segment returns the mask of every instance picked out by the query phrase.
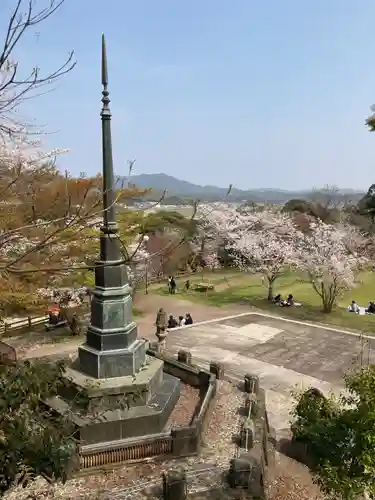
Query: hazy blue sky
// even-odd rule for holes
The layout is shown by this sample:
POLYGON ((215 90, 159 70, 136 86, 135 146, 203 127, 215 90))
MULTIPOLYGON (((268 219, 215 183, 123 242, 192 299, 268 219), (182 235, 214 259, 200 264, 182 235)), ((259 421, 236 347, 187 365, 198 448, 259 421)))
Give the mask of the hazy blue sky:
POLYGON ((353 188, 367 187, 375 181, 375 135, 366 131, 364 121, 375 98, 375 49, 374 32, 375 0, 145 0, 67 0, 60 11, 39 29, 38 37, 28 39, 19 54, 22 64, 38 65, 46 71, 61 62, 70 49, 74 49, 78 63, 76 69, 61 81, 54 92, 28 104, 27 113, 55 133, 48 138, 49 146, 70 147, 73 151, 59 162, 61 166, 75 173, 83 171, 94 175, 101 167, 100 118, 100 45, 102 32, 106 34, 109 62, 109 74, 112 103, 115 170, 119 174, 126 174, 126 160, 137 156, 136 173, 165 173, 197 183, 225 186, 230 183, 243 188, 275 187, 291 189, 330 184, 353 188))

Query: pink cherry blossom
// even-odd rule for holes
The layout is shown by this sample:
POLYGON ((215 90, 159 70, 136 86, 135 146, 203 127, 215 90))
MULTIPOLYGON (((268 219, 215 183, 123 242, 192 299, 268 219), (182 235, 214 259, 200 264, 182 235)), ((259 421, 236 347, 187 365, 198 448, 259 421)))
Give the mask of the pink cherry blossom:
MULTIPOLYGON (((312 222, 308 232, 304 233, 297 229, 292 218, 287 214, 271 209, 259 211, 228 204, 218 203, 213 205, 204 205, 200 207, 198 213, 205 238, 217 245, 221 242, 232 255, 237 266, 245 272, 261 273, 268 287, 268 298, 272 299, 274 282, 288 269, 295 268, 304 274, 321 298, 324 310, 330 311, 339 295, 355 286, 357 273, 360 268, 368 262, 367 250, 369 241, 354 227, 346 225, 328 225, 320 221, 312 222)), ((216 256, 218 247, 210 248, 216 256)))
POLYGON ((221 241, 233 257, 236 264, 242 271, 262 274, 266 280, 268 289, 268 298, 272 299, 274 282, 288 267, 296 264, 296 248, 294 243, 299 238, 299 233, 289 215, 275 211, 268 210, 255 212, 250 208, 239 208, 234 205, 220 204, 201 206, 198 215, 203 221, 206 237, 212 241, 221 241))
POLYGON ((137 236, 127 247, 127 254, 131 260, 127 266, 127 271, 130 284, 134 287, 140 282, 145 279, 146 269, 148 261, 150 257, 145 247, 145 240, 141 236, 137 236))
POLYGON ((298 247, 298 268, 307 274, 314 289, 321 298, 324 312, 330 312, 339 296, 343 293, 355 287, 358 271, 369 262, 366 253, 366 238, 353 227, 344 225, 336 226, 317 221, 310 226, 311 231, 300 238, 296 243, 298 247))
POLYGON ((26 136, 19 136, 17 137, 13 137, 7 141, 3 139, 0 143, 0 163, 2 174, 13 169, 18 168, 29 170, 39 168, 44 163, 70 151, 67 149, 54 149, 50 151, 43 151, 42 146, 42 142, 39 140, 31 140, 26 136))

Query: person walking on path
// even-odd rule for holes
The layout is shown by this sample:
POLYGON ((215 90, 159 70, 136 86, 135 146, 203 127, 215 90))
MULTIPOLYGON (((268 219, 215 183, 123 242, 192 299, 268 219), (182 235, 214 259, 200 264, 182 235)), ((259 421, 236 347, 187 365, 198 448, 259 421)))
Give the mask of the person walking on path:
POLYGON ((175 294, 176 290, 176 282, 173 276, 171 277, 170 286, 170 292, 171 294, 175 294))

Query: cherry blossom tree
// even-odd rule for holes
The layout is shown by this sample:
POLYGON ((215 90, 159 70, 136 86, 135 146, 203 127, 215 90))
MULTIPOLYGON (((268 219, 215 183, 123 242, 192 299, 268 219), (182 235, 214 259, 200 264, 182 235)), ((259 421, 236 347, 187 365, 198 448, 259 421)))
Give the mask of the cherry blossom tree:
POLYGON ((208 205, 200 205, 197 212, 197 223, 194 235, 190 241, 191 250, 194 254, 194 258, 191 264, 195 264, 202 273, 202 281, 204 278, 204 270, 207 269, 211 270, 218 269, 220 265, 218 254, 219 247, 223 242, 223 233, 220 227, 220 217, 223 216, 222 223, 230 213, 222 213, 219 209, 219 203, 212 206, 208 205))
POLYGON ((179 270, 186 267, 191 253, 191 248, 188 241, 185 240, 184 236, 175 231, 162 232, 158 232, 151 234, 147 243, 147 251, 149 252, 150 256, 148 260, 148 277, 155 277, 163 275, 173 275, 179 270))
POLYGON ((150 257, 149 253, 147 251, 146 247, 148 239, 148 236, 139 235, 133 239, 133 241, 125 249, 128 261, 127 270, 130 283, 135 291, 137 284, 141 282, 145 277, 147 263, 150 257))
POLYGON ((274 285, 278 277, 282 275, 288 267, 295 265, 295 250, 293 245, 293 241, 280 235, 276 232, 272 232, 269 230, 259 230, 255 232, 250 231, 250 230, 237 239, 228 244, 228 248, 230 248, 239 268, 246 272, 254 272, 263 274, 263 281, 266 285, 268 290, 267 300, 272 300, 274 295, 274 285))
POLYGON ((296 238, 299 232, 294 225, 292 219, 287 215, 268 211, 249 214, 246 214, 245 226, 243 230, 239 228, 230 233, 231 237, 227 246, 230 248, 239 268, 247 272, 257 272, 262 274, 268 290, 268 300, 272 300, 274 293, 274 286, 277 279, 289 268, 296 265, 296 251, 295 244, 296 238))
POLYGON ((321 298, 323 311, 328 313, 332 311, 338 297, 356 286, 356 278, 359 270, 368 263, 367 252, 367 239, 353 227, 341 225, 337 226, 326 224, 321 221, 311 223, 309 232, 300 236, 298 243, 299 247, 297 261, 299 269, 306 273, 314 290, 321 298))
POLYGON ((262 274, 266 282, 268 290, 268 299, 272 301, 274 285, 277 278, 283 274, 288 267, 296 265, 296 249, 295 242, 299 240, 299 231, 295 226, 291 217, 287 214, 269 210, 255 212, 244 207, 239 208, 233 205, 225 204, 218 204, 214 206, 203 206, 200 211, 201 217, 206 221, 205 229, 214 233, 210 240, 217 242, 222 240, 239 268, 246 272, 257 272, 262 274))
MULTIPOLYGON (((102 218, 102 180, 100 176, 88 178, 83 175, 77 178, 61 174, 55 165, 56 158, 69 150, 61 149, 45 152, 40 141, 32 141, 27 137, 13 136, 0 145, 0 287, 2 291, 0 298, 0 307, 3 313, 12 315, 22 313, 35 314, 45 308, 46 300, 37 293, 38 289, 54 289, 61 287, 86 285, 81 279, 95 264, 99 246, 99 229, 102 218)), ((121 221, 119 236, 125 249, 129 239, 137 233, 126 221, 121 221)), ((116 201, 127 200, 145 192, 129 187, 125 189, 118 189, 116 201)))

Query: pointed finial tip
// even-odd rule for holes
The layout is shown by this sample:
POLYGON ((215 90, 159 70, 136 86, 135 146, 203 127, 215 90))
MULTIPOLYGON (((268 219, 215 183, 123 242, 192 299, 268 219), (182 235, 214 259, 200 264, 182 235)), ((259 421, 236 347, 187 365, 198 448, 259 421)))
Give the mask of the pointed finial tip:
POLYGON ((104 33, 102 33, 102 85, 104 85, 104 86, 108 84, 108 79, 107 60, 106 49, 105 38, 104 33))

